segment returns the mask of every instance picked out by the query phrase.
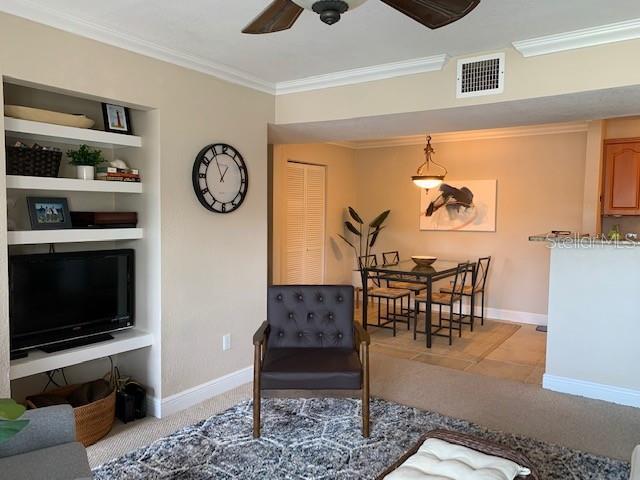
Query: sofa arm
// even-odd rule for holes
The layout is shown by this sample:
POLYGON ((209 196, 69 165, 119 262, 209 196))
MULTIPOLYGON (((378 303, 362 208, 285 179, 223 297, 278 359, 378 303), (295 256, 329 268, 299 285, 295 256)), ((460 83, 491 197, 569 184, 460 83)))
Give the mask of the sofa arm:
POLYGON ((24 417, 30 420, 28 425, 21 431, 9 440, 0 444, 0 458, 11 456, 76 441, 75 418, 71 405, 57 405, 49 407, 36 409, 25 412, 24 417))
POLYGON ((638 445, 633 452, 631 462, 631 471, 630 480, 640 480, 640 445, 638 445))

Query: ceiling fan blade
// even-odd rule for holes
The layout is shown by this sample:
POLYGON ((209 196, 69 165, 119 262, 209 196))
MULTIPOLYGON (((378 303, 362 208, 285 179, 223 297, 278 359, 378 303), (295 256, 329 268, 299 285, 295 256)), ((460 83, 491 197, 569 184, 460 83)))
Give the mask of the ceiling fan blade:
POLYGON ((290 0, 274 0, 264 11, 242 30, 243 33, 254 34, 262 34, 275 32, 290 29, 302 12, 303 8, 297 5, 290 0))
POLYGON ((381 0, 381 1, 427 27, 432 29, 436 29, 456 21, 460 19, 473 10, 480 2, 480 0, 381 0))

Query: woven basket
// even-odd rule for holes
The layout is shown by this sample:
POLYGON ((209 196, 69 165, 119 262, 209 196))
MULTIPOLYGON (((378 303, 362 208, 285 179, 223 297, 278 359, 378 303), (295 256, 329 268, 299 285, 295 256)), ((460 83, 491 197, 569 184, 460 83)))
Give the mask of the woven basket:
POLYGON ((46 177, 57 177, 61 160, 62 152, 50 150, 35 149, 23 147, 6 146, 6 175, 16 175, 46 177))
MULTIPOLYGON (((74 408, 75 421, 76 425, 76 439, 86 447, 90 446, 108 434, 112 427, 115 419, 115 413, 116 393, 114 389, 107 397, 89 404, 74 408)), ((47 394, 60 396, 66 399, 79 385, 70 385, 54 390, 48 391, 47 394)), ((27 406, 30 408, 37 408, 27 399, 27 406)))

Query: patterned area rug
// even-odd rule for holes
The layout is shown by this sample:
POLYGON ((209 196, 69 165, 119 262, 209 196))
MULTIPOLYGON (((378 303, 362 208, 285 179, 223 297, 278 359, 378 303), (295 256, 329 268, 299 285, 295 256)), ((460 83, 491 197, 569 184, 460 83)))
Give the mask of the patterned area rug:
POLYGON ((93 475, 96 480, 169 479, 192 480, 217 479, 254 479, 321 480, 373 479, 410 447, 424 432, 437 428, 442 428, 469 433, 512 447, 528 456, 545 480, 587 479, 628 480, 630 465, 621 461, 593 455, 520 436, 488 430, 469 422, 376 399, 371 403, 372 433, 368 440, 360 435, 360 402, 352 399, 263 399, 263 437, 257 440, 252 439, 252 421, 251 402, 244 402, 216 416, 181 430, 146 447, 96 468, 93 475))

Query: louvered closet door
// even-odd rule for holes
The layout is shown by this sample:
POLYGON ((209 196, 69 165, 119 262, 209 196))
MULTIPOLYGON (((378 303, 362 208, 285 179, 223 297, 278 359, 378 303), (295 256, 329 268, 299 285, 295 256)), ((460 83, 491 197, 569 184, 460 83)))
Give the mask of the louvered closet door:
POLYGON ((325 167, 289 162, 287 166, 287 206, 286 247, 286 284, 322 284, 324 279, 324 248, 325 226, 325 167))

